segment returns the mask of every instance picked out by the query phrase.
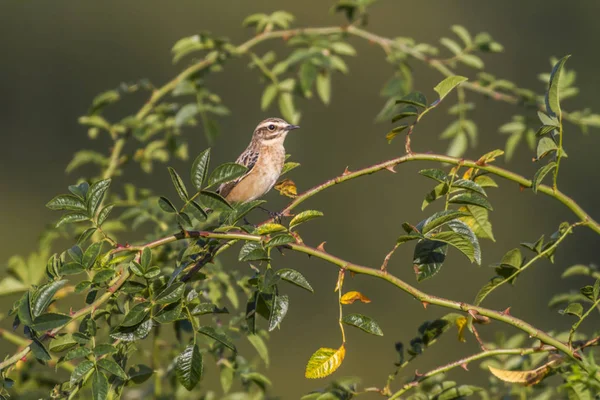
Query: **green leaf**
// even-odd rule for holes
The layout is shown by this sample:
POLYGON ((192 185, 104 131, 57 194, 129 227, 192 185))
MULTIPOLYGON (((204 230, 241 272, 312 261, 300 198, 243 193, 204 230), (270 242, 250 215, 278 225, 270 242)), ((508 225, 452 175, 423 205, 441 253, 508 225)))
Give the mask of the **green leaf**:
POLYGON ((461 211, 451 210, 448 210, 437 212, 425 220, 418 224, 417 228, 420 229, 421 233, 425 235, 429 232, 437 228, 446 224, 451 221, 467 215, 467 214, 461 211))
POLYGON ((278 89, 277 85, 273 84, 269 84, 265 89, 261 98, 261 110, 265 111, 270 106, 277 95, 278 93, 278 89))
POLYGON ((197 385, 201 378, 203 369, 203 361, 202 356, 198 347, 196 344, 189 344, 186 348, 177 358, 175 368, 177 379, 189 392, 197 385))
POLYGON ((475 300, 474 305, 479 305, 495 287, 505 280, 504 279, 504 278, 497 276, 495 276, 485 285, 480 289, 476 296, 475 300))
POLYGON ((265 248, 270 248, 284 245, 286 244, 295 242, 296 240, 292 235, 286 234, 283 234, 272 237, 265 245, 265 248))
POLYGON ((211 338, 219 342, 235 352, 237 352, 236 348, 232 340, 225 334, 217 331, 212 327, 206 326, 198 328, 198 332, 211 338))
POLYGON ((131 342, 139 340, 146 338, 149 334, 153 325, 152 319, 149 319, 144 322, 134 327, 118 327, 114 332, 110 334, 111 338, 116 340, 120 340, 126 342, 131 342))
POLYGON ((32 317, 35 318, 41 315, 45 311, 52 301, 53 298, 57 291, 63 287, 67 282, 67 280, 61 280, 59 281, 54 281, 40 287, 34 294, 32 301, 32 305, 31 309, 32 317))
POLYGON ((108 269, 103 269, 96 272, 92 280, 93 284, 97 284, 95 285, 101 284, 111 279, 115 274, 115 270, 114 270, 110 268, 106 268, 108 269))
POLYGON ((461 83, 468 80, 468 78, 456 75, 448 77, 438 84, 434 89, 439 95, 440 101, 444 99, 453 89, 461 83))
POLYGON ((463 253, 471 262, 479 260, 480 263, 480 256, 474 247, 470 239, 460 234, 453 232, 442 232, 435 235, 428 237, 432 240, 439 241, 451 245, 463 253))
POLYGON ((286 162, 283 167, 282 171, 280 175, 281 176, 296 168, 300 166, 300 163, 294 162, 286 162))
POLYGON ((122 379, 125 380, 128 378, 127 375, 120 365, 115 362, 115 361, 108 358, 103 358, 98 360, 97 361, 97 366, 122 379))
POLYGON ((210 187, 234 180, 239 177, 243 176, 248 170, 245 166, 235 163, 225 163, 215 168, 208 179, 207 187, 210 187))
POLYGON ((191 171, 191 179, 194 186, 199 192, 202 188, 202 184, 206 179, 208 172, 208 168, 210 160, 210 147, 199 154, 194 161, 191 171))
POLYGON ((112 345, 108 344, 99 344, 94 347, 93 352, 95 357, 100 357, 104 355, 111 354, 113 354, 117 352, 117 348, 112 345))
POLYGON ((149 247, 145 247, 142 251, 141 259, 140 260, 140 264, 144 271, 148 269, 150 266, 152 259, 152 252, 150 248, 149 247))
POLYGON ((573 315, 578 317, 581 318, 583 313, 583 306, 579 303, 570 303, 565 309, 560 311, 560 313, 564 315, 564 314, 573 315))
POLYGON ((146 318, 150 311, 151 307, 151 302, 143 302, 137 304, 131 308, 124 318, 120 325, 124 327, 131 327, 136 326, 142 322, 146 318))
POLYGON ((38 339, 34 338, 33 338, 31 343, 30 345, 30 349, 34 357, 38 360, 42 362, 46 362, 51 360, 52 358, 44 346, 38 339))
POLYGON ((465 64, 465 65, 478 69, 483 69, 485 65, 482 59, 479 57, 473 54, 463 54, 458 57, 458 60, 465 64))
POLYGON ((298 122, 300 114, 296 110, 294 105, 292 93, 283 92, 279 94, 278 104, 279 108, 282 115, 286 120, 293 124, 298 122))
POLYGON ((187 190, 183 181, 179 175, 177 173, 172 167, 168 167, 168 170, 170 174, 172 181, 179 196, 182 200, 182 201, 186 202, 189 198, 187 190))
POLYGON ((98 225, 102 225, 105 222, 115 205, 111 204, 103 208, 98 215, 97 222, 98 225))
POLYGON ((419 174, 437 181, 441 183, 445 183, 448 179, 447 174, 443 171, 439 169, 425 169, 419 171, 419 174))
POLYGON ((558 148, 554 140, 548 137, 543 137, 538 141, 537 152, 537 160, 541 159, 550 153, 556 151, 558 148))
POLYGON ((71 262, 71 263, 62 264, 59 268, 59 273, 61 276, 64 275, 73 275, 81 273, 86 270, 84 266, 80 264, 75 262, 71 262))
POLYGON ((413 258, 413 263, 415 266, 415 272, 417 276, 417 281, 420 282, 433 276, 440 270, 445 260, 447 249, 448 247, 445 243, 438 241, 426 239, 421 239, 415 247, 413 258))
POLYGON ((214 192, 206 190, 202 190, 200 193, 199 200, 205 207, 216 210, 229 211, 234 208, 227 202, 227 200, 220 195, 214 192))
POLYGON ((183 302, 178 302, 176 303, 171 303, 161 310, 155 315, 153 317, 155 321, 161 324, 173 322, 180 318, 183 308, 183 302))
POLYGON ((484 197, 476 193, 470 192, 462 193, 454 196, 449 199, 449 203, 459 204, 472 205, 482 207, 492 211, 493 209, 491 205, 488 200, 484 197))
POLYGON ((462 51, 462 47, 455 41, 451 39, 444 37, 440 39, 440 43, 450 50, 454 55, 459 55, 462 51))
POLYGON ((354 326, 368 333, 379 336, 383 336, 383 333, 378 323, 369 317, 359 314, 350 314, 344 316, 342 320, 345 323, 349 325, 354 326))
POLYGON ((310 284, 304 276, 299 272, 293 269, 287 268, 277 270, 276 274, 280 276, 284 280, 306 290, 314 294, 314 290, 310 284))
POLYGON ((200 112, 198 105, 194 103, 189 103, 191 104, 187 104, 180 108, 175 116, 174 122, 177 127, 180 127, 189 122, 200 112))
POLYGON ((400 110, 392 119, 392 123, 396 122, 401 119, 409 117, 417 116, 418 114, 417 108, 414 106, 410 105, 400 110))
POLYGON ((329 104, 331 97, 331 74, 327 71, 323 71, 317 75, 316 80, 316 87, 317 93, 324 104, 329 104))
POLYGON ((550 116, 540 111, 537 112, 538 117, 542 123, 544 125, 556 127, 557 127, 561 126, 558 120, 555 116, 550 116))
POLYGON ((260 243, 256 242, 246 242, 242 247, 238 256, 238 261, 253 261, 268 260, 269 258, 266 250, 262 247, 260 243))
POLYGON ((473 181, 464 179, 456 179, 452 184, 452 188, 459 188, 469 190, 480 194, 486 196, 486 194, 484 190, 480 185, 473 181))
POLYGON ((412 92, 407 95, 396 101, 396 104, 406 104, 415 106, 423 108, 427 108, 427 101, 426 96, 419 92, 412 92))
POLYGON ((94 362, 89 360, 84 360, 77 365, 71 375, 70 380, 70 384, 72 388, 94 367, 94 362))
POLYGON ((556 130, 556 127, 554 126, 546 125, 542 125, 538 130, 536 133, 536 137, 539 137, 544 136, 556 130))
POLYGON ((460 219, 467 224, 479 238, 484 238, 496 241, 493 234, 491 222, 489 220, 489 213, 487 209, 480 207, 471 205, 467 205, 460 208, 465 210, 470 214, 467 216, 460 219))
POLYGON ((257 351, 259 355, 264 362, 267 367, 269 366, 269 358, 268 349, 265 343, 261 337, 255 334, 251 334, 247 336, 249 341, 252 345, 257 351))
POLYGON ((62 360, 64 361, 68 361, 76 359, 86 357, 92 353, 92 352, 89 348, 85 347, 77 347, 67 352, 62 360))
POLYGON ((55 227, 57 228, 64 224, 76 222, 88 221, 90 219, 87 214, 79 213, 70 213, 62 216, 56 224, 55 227))
POLYGON ((402 124, 394 128, 389 132, 386 135, 386 139, 388 142, 388 144, 391 143, 394 138, 399 134, 409 127, 410 126, 406 124, 402 124))
POLYGON ((275 295, 273 299, 273 303, 269 320, 269 325, 268 330, 271 331, 278 327, 285 316, 288 310, 289 306, 289 300, 288 296, 284 295, 275 295))
POLYGON ((104 400, 108 398, 109 386, 108 380, 104 374, 97 370, 93 373, 92 378, 92 398, 95 400, 104 400))
POLYGON ((111 183, 111 179, 105 179, 96 182, 92 184, 89 190, 89 196, 87 202, 89 216, 94 216, 96 213, 98 208, 101 203, 103 198, 111 183))
POLYGON ((161 196, 158 201, 158 204, 161 209, 166 212, 171 213, 175 213, 178 211, 177 210, 170 200, 165 197, 161 196))
POLYGON ((155 298, 154 302, 157 304, 168 304, 173 303, 180 300, 185 290, 185 282, 176 282, 166 288, 159 293, 155 298))
POLYGON ((214 314, 225 314, 230 312, 225 307, 223 308, 218 308, 215 304, 209 303, 199 303, 192 311, 192 315, 197 316, 197 315, 214 314))
POLYGON ((472 44, 472 40, 470 35, 467 29, 464 27, 460 25, 452 25, 451 30, 463 41, 464 45, 468 47, 472 44))
POLYGON ((287 228, 282 225, 275 223, 269 223, 258 226, 253 232, 254 235, 267 235, 273 233, 285 231, 287 231, 287 228))
POLYGON ((33 321, 31 309, 31 291, 26 291, 20 299, 17 310, 17 314, 20 321, 24 324, 28 326, 32 325, 33 321))
POLYGON ((473 253, 472 258, 467 254, 465 253, 470 259, 471 261, 475 261, 478 265, 481 265, 481 254, 480 245, 476 235, 467 224, 462 221, 458 220, 453 220, 448 223, 449 228, 454 232, 462 236, 468 240, 471 244, 473 253))
POLYGON ((555 64, 553 68, 550 76, 549 85, 546 93, 545 100, 547 111, 550 116, 561 116, 560 101, 560 88, 561 74, 564 64, 570 56, 569 54, 561 59, 555 64))
POLYGON ((48 347, 51 352, 56 353, 62 352, 68 350, 72 348, 78 344, 73 338, 71 334, 63 334, 53 337, 48 346, 48 347))
POLYGON ((89 188, 89 184, 88 183, 84 181, 77 185, 71 185, 68 187, 69 191, 82 200, 86 199, 89 188))
POLYGON ((95 242, 88 247, 85 252, 83 258, 83 263, 84 267, 88 268, 88 269, 92 267, 96 261, 101 252, 102 248, 102 242, 95 242))
POLYGON ((42 332, 50 330, 56 328, 61 327, 70 321, 71 317, 67 315, 55 313, 47 313, 39 316, 33 320, 32 328, 38 332, 42 332))
POLYGON ((290 222, 289 226, 290 230, 295 227, 307 221, 318 217, 322 217, 324 215, 322 212, 315 210, 306 210, 296 215, 290 222))
POLYGON ((87 207, 83 200, 76 196, 67 194, 65 195, 60 195, 55 197, 46 204, 46 207, 52 210, 59 210, 80 211, 87 212, 87 207))
POLYGON ((534 193, 537 193, 537 189, 538 187, 542 182, 546 175, 554 169, 556 168, 557 163, 553 161, 539 169, 536 172, 532 181, 531 189, 532 189, 534 193))

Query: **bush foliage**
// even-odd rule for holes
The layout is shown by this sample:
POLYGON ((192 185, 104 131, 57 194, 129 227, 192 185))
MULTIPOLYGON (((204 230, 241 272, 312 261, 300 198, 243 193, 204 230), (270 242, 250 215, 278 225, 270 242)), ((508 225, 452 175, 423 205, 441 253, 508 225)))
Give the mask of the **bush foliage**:
MULTIPOLYGON (((322 259, 340 270, 335 288, 339 304, 340 345, 336 348, 318 348, 306 363, 306 378, 330 378, 321 391, 306 394, 305 399, 349 399, 368 392, 392 399, 452 399, 478 395, 484 398, 557 398, 590 399, 600 392, 600 377, 593 349, 600 341, 599 332, 581 332, 580 324, 600 311, 600 273, 595 266, 572 265, 563 276, 583 275, 589 282, 577 292, 557 293, 549 305, 574 322, 568 332, 546 332, 504 311, 485 308, 485 297, 502 285, 514 285, 520 274, 544 258, 550 260, 566 237, 586 228, 600 234, 600 225, 559 188, 559 171, 567 155, 562 131, 600 126, 600 116, 588 110, 565 111, 563 101, 577 94, 574 71, 567 69, 568 56, 551 60, 552 70, 539 76, 548 85, 545 93, 539 94, 485 72, 484 56, 504 50, 487 32, 473 35, 462 26, 453 26, 451 35, 440 40, 441 48, 405 37, 385 38, 367 30, 369 5, 375 0, 341 0, 331 9, 348 17, 347 25, 316 28, 291 28, 295 17, 284 11, 249 16, 242 24, 256 30, 249 40, 239 45, 205 32, 181 39, 172 47, 173 63, 185 63, 181 73, 161 87, 146 81, 125 83, 94 98, 88 114, 78 119, 92 140, 104 135, 113 141, 108 152, 87 149, 77 152, 67 167, 68 173, 84 165, 95 165, 96 176, 83 177, 47 203, 47 207, 57 211, 57 223, 42 235, 38 250, 27 257, 13 256, 0 286, 0 294, 21 294, 8 313, 14 320, 13 331, 2 330, 0 336, 18 347, 1 362, 2 384, 0 396, 33 394, 55 398, 197 398, 268 399, 270 380, 240 347, 241 342, 249 343, 267 366, 269 362, 268 338, 286 316, 290 301, 286 291, 291 284, 313 293, 312 286, 300 271, 278 267, 274 251, 295 251, 322 259), (212 166, 208 148, 195 157, 187 175, 168 167, 177 198, 168 197, 119 181, 124 170, 135 163, 148 173, 175 158, 188 160, 188 148, 184 133, 199 124, 210 143, 219 133, 218 119, 230 113, 219 97, 205 86, 211 75, 233 62, 248 61, 265 85, 259 100, 263 110, 276 110, 294 125, 302 117, 296 99, 316 97, 325 104, 331 101, 332 75, 349 71, 345 59, 357 55, 350 40, 362 38, 380 46, 395 72, 381 91, 386 100, 375 120, 394 124, 384 136, 394 145, 403 138, 405 155, 338 176, 299 194, 286 174, 276 188, 291 201, 281 212, 282 218, 271 218, 253 227, 243 218, 265 200, 231 205, 215 191, 219 184, 240 177, 247 169, 234 163, 212 166), (432 184, 420 207, 432 211, 423 221, 407 221, 382 266, 365 267, 328 253, 324 246, 310 247, 302 238, 302 226, 323 213, 302 207, 303 201, 334 185, 377 172, 392 172, 401 163, 426 161, 440 166, 418 172, 432 184), (495 241, 490 216, 494 209, 486 193, 498 187, 497 178, 518 183, 525 190, 555 198, 572 211, 572 221, 560 224, 554 233, 511 249, 494 265, 493 274, 470 304, 430 295, 391 274, 386 267, 398 246, 412 246, 416 282, 434 278, 448 257, 460 257, 481 265, 481 240, 495 241), (358 380, 335 375, 346 354, 345 327, 355 327, 370 335, 384 336, 381 327, 372 317, 352 312, 354 302, 370 303, 367 294, 344 290, 344 279, 348 274, 369 275, 387 282, 428 306, 444 307, 450 312, 438 320, 424 322, 410 341, 394 344, 399 360, 378 386, 361 386, 358 380), (466 98, 472 93, 515 105, 520 113, 498 129, 508 135, 505 149, 489 151, 475 161, 461 158, 468 147, 477 145, 478 127, 470 117, 476 106, 466 98), (461 341, 477 340, 482 351, 416 376, 404 368, 452 329, 461 341), (425 117, 434 118, 442 101, 455 119, 439 136, 448 142, 447 154, 417 153, 418 123, 425 117), (496 165, 499 157, 510 159, 520 144, 530 146, 540 167, 533 177, 524 177, 496 165), (446 380, 445 372, 478 363, 491 374, 488 385, 480 387, 446 380), (104 111, 136 91, 148 91, 149 98, 136 113, 119 120, 109 120, 104 111), (423 63, 441 74, 433 100, 416 90, 410 66, 423 63), (479 336, 478 326, 492 322, 514 326, 519 334, 490 341, 479 336), (219 253, 237 250, 240 263, 250 263, 252 273, 233 272, 217 262, 219 253), (290 51, 257 53, 256 44, 284 40, 290 51), (221 388, 201 384, 205 368, 218 371, 221 388), (130 245, 117 240, 123 231, 137 231, 141 226, 146 233, 130 245), (470 78, 454 74, 461 64, 474 73, 470 78), (48 372, 55 368, 69 372, 66 380, 48 372), (547 381, 552 374, 561 379, 547 381)), ((300 165, 287 160, 284 175, 300 165)))

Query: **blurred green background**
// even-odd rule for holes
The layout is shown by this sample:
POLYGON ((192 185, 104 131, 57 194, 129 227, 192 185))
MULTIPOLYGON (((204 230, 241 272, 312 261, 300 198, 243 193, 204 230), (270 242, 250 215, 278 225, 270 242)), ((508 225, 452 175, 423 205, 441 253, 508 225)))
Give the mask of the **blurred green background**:
MULTIPOLYGON (((66 2, 62 1, 3 2, 0 18, 1 55, 0 65, 0 260, 37 249, 38 232, 58 216, 43 207, 47 201, 77 179, 77 171, 69 176, 63 172, 74 151, 85 147, 105 152, 109 144, 105 137, 91 142, 76 119, 85 113, 94 95, 124 82, 148 77, 157 87, 169 80, 188 63, 171 64, 170 48, 177 39, 207 30, 240 43, 254 34, 240 25, 249 13, 287 10, 296 16, 295 26, 321 26, 345 23, 341 15, 330 15, 331 1, 195 1, 66 2)), ((465 1, 408 2, 380 1, 371 8, 369 30, 385 36, 406 36, 437 45, 453 24, 462 24, 472 33, 487 31, 506 48, 504 53, 484 56, 487 71, 540 93, 545 89, 536 74, 550 71, 549 56, 573 55, 567 66, 578 71, 579 96, 563 105, 566 110, 588 107, 600 112, 597 40, 600 34, 600 2, 522 1, 485 2, 465 1)), ((393 72, 380 48, 353 37, 359 56, 348 60, 351 74, 334 76, 332 105, 325 107, 317 99, 299 102, 302 129, 288 138, 287 149, 302 166, 290 175, 301 191, 341 173, 347 165, 352 170, 403 154, 402 139, 388 145, 384 137, 391 125, 372 123, 384 100, 378 92, 393 72)), ((417 175, 416 171, 436 164, 415 163, 398 167, 395 175, 384 172, 337 186, 309 200, 302 207, 322 210, 326 217, 302 227, 303 239, 313 246, 327 240, 327 251, 358 263, 378 267, 394 243, 404 221, 418 222, 433 211, 420 212, 422 197, 432 186, 431 181, 417 175)), ((463 301, 472 301, 478 289, 494 274, 488 266, 521 242, 551 234, 561 221, 575 221, 574 215, 552 199, 520 190, 516 184, 500 181, 500 188, 488 191, 495 210, 491 216, 497 243, 482 242, 483 267, 472 265, 454 250, 440 273, 432 279, 417 285, 411 266, 412 245, 398 251, 389 265, 391 272, 430 293, 463 301)), ((309 381, 303 377, 306 360, 319 347, 338 347, 341 341, 337 323, 337 296, 332 293, 338 270, 321 261, 288 252, 284 257, 276 255, 275 266, 298 268, 316 288, 314 296, 290 287, 291 307, 281 329, 270 336, 271 366, 265 373, 275 382, 271 392, 287 399, 324 385, 325 381, 309 381)), ((372 304, 351 306, 353 312, 363 312, 378 320, 386 336, 379 338, 348 328, 347 357, 336 376, 361 375, 365 386, 382 386, 397 357, 393 342, 411 340, 422 321, 444 315, 446 310, 433 307, 424 310, 418 302, 388 284, 361 276, 346 280, 346 289, 360 290, 372 299, 372 304)), ((597 236, 580 227, 557 252, 555 265, 544 260, 522 276, 516 287, 503 287, 491 296, 486 306, 502 309, 511 306, 512 313, 542 329, 567 328, 572 321, 545 307, 551 295, 566 285, 576 290, 580 281, 559 279, 562 271, 571 264, 596 262, 597 236)), ((213 149, 214 164, 233 160, 244 149, 257 122, 278 112, 274 109, 265 113, 260 110, 261 83, 256 71, 247 69, 248 59, 227 62, 224 72, 210 76, 209 87, 221 96, 233 114, 222 121, 222 132, 213 149)), ((584 135, 575 127, 567 125, 564 142, 569 155, 561 167, 560 187, 593 216, 600 217, 597 201, 599 172, 596 148, 600 145, 599 131, 584 135)), ((467 99, 478 104, 472 116, 479 126, 480 143, 466 155, 473 159, 490 150, 503 147, 506 137, 498 133, 498 127, 523 110, 467 92, 467 99)), ((405 371, 408 376, 478 350, 472 336, 463 344, 450 333, 405 371)), ((429 115, 416 131, 412 146, 417 151, 444 152, 448 144, 437 137, 451 121, 443 106, 429 115)), ((150 176, 132 164, 118 183, 131 182, 161 194, 174 195, 165 165, 158 165, 150 176)), ((432 87, 443 78, 426 66, 413 61, 415 88, 433 97, 432 87)), ((537 166, 531 162, 533 153, 522 144, 508 168, 531 177, 537 166)), ((207 146, 201 127, 187 130, 191 158, 207 146)), ((473 367, 474 373, 455 371, 453 377, 463 383, 481 383, 486 374, 473 367)), ((124 107, 123 114, 135 111, 145 100, 144 94, 116 107, 124 107)), ((279 209, 288 201, 273 191, 267 197, 270 209, 279 209)), ((263 43, 259 50, 287 51, 280 41, 263 43)), ((494 323, 480 329, 484 338, 491 339, 501 325, 494 323)), ((222 259, 234 268, 242 268, 231 253, 222 259)), ((185 171, 191 162, 173 161, 172 166, 185 171)), ((15 347, 0 342, 0 357, 15 347)), ((214 365, 206 364, 209 381, 214 378, 214 365)), ((4 298, 3 312, 11 306, 13 298, 4 298)), ((265 215, 258 213, 250 218, 259 222, 265 215)), ((128 233, 126 239, 136 241, 136 233, 128 233)), ((460 70, 474 79, 474 70, 460 70)))

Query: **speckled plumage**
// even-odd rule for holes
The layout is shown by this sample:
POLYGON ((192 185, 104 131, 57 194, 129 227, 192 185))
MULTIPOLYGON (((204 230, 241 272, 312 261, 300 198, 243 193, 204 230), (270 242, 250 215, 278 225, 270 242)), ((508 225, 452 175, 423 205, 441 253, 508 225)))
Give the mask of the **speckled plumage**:
POLYGON ((246 174, 236 180, 222 184, 217 191, 231 203, 244 203, 261 197, 273 188, 279 178, 284 164, 285 156, 284 141, 289 131, 298 127, 278 118, 269 118, 258 124, 253 134, 252 140, 247 148, 237 159, 236 163, 246 166, 248 170, 246 174))

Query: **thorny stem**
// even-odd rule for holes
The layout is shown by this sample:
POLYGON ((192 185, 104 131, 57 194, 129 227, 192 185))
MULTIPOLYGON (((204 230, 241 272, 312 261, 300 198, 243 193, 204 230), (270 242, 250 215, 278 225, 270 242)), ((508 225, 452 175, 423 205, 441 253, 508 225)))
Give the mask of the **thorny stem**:
POLYGON ((591 306, 587 311, 586 313, 582 315, 578 321, 572 326, 569 335, 568 342, 567 342, 569 346, 572 346, 573 337, 580 325, 589 315, 594 309, 600 305, 600 298, 598 298, 591 306))
MULTIPOLYGON (((318 257, 358 274, 370 275, 387 281, 408 293, 419 301, 465 312, 472 310, 482 315, 514 326, 541 340, 542 342, 555 347, 583 366, 582 362, 576 357, 568 346, 525 322, 514 317, 495 311, 426 294, 384 271, 352 264, 322 251, 302 244, 288 244, 294 250, 318 257)), ((386 169, 393 171, 393 166, 410 161, 433 161, 481 169, 519 184, 523 187, 531 187, 531 180, 499 167, 488 165, 480 165, 475 161, 460 159, 448 156, 431 154, 409 154, 331 179, 308 190, 296 198, 281 212, 284 216, 304 201, 327 188, 343 182, 386 169)), ((262 237, 243 233, 231 233, 195 232, 184 231, 177 234, 155 240, 144 245, 124 247, 113 249, 111 253, 115 254, 124 251, 142 251, 145 247, 155 248, 178 240, 195 237, 207 237, 229 241, 216 250, 217 255, 229 248, 237 240, 261 241, 262 237)), ((68 325, 98 308, 111 298, 113 293, 119 289, 129 277, 131 272, 124 268, 120 275, 111 281, 109 290, 89 305, 74 313, 68 323, 51 331, 41 338, 45 339, 55 335, 68 325)), ((565 205, 581 219, 581 225, 585 225, 600 234, 600 224, 593 219, 573 200, 558 190, 554 190, 546 185, 539 185, 538 191, 556 199, 565 205)), ((27 356, 30 351, 29 344, 27 347, 0 363, 0 372, 27 356)), ((264 223, 272 222, 271 218, 264 223)))

